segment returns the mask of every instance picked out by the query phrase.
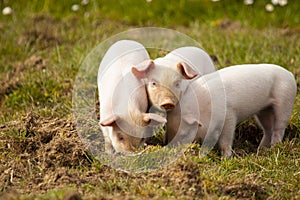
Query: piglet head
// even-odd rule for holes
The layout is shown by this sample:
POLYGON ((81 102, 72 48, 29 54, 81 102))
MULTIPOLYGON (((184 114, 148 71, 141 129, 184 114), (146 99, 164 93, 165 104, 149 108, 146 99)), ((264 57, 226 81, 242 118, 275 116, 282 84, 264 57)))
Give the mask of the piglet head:
POLYGON ((168 111, 166 112, 173 110, 181 98, 181 96, 184 91, 187 85, 182 82, 185 80, 189 80, 195 78, 198 74, 194 69, 184 62, 180 62, 173 66, 169 63, 165 64, 161 62, 157 64, 151 60, 145 69, 139 69, 133 66, 131 72, 139 79, 146 79, 146 86, 147 90, 148 98, 152 105, 161 110, 168 111))
POLYGON ((148 136, 145 132, 149 131, 153 127, 161 124, 166 123, 166 119, 158 114, 150 113, 142 113, 140 116, 142 121, 150 127, 138 127, 137 125, 129 124, 126 119, 124 119, 117 115, 113 115, 105 119, 100 121, 100 126, 107 127, 112 127, 109 137, 115 152, 126 153, 133 152, 143 145, 145 141, 145 135, 148 136))

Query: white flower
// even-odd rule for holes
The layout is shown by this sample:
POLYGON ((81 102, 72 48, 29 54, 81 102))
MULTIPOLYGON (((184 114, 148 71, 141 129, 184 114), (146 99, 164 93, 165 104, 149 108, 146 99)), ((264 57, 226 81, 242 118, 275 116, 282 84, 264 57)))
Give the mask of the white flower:
POLYGON ((218 2, 220 0, 212 0, 212 2, 218 2))
POLYGON ((85 5, 84 6, 88 4, 89 2, 89 0, 82 0, 81 3, 81 5, 85 5))
POLYGON ((266 11, 269 12, 273 12, 274 10, 274 6, 271 4, 267 4, 265 7, 266 11))
POLYGON ((254 2, 254 0, 244 0, 244 4, 247 5, 252 5, 254 2))
POLYGON ((151 0, 145 0, 149 3, 153 1, 151 0))
POLYGON ((3 16, 4 15, 8 15, 12 14, 12 10, 13 11, 11 7, 5 7, 2 11, 3 16))
POLYGON ((278 5, 279 4, 279 0, 271 0, 271 3, 274 5, 278 5))
POLYGON ((77 4, 73 4, 71 8, 71 10, 75 12, 79 10, 79 5, 77 4))
POLYGON ((286 6, 288 3, 288 1, 286 0, 279 0, 279 5, 282 6, 286 6))

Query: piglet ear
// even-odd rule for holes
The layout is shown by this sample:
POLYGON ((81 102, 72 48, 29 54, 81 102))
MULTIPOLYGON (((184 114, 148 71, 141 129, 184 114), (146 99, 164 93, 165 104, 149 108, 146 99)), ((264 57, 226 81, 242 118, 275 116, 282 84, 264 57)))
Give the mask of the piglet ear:
POLYGON ((109 117, 104 119, 105 120, 101 120, 99 124, 102 126, 114 126, 116 122, 119 118, 118 116, 114 115, 113 115, 109 117))
POLYGON ((198 124, 199 127, 202 127, 203 126, 201 122, 193 116, 191 115, 186 115, 182 116, 183 120, 190 125, 197 124, 198 124))
POLYGON ((198 72, 194 70, 194 69, 184 62, 179 62, 177 65, 177 67, 180 73, 181 74, 187 79, 191 79, 195 78, 198 74, 198 72))
POLYGON ((143 121, 151 125, 159 125, 167 122, 167 120, 163 117, 157 114, 151 113, 143 113, 142 116, 143 117, 143 121))
POLYGON ((146 78, 147 74, 154 68, 154 63, 151 59, 146 65, 146 68, 142 69, 137 69, 136 67, 132 67, 131 70, 131 72, 137 77, 135 78, 141 79, 146 78))

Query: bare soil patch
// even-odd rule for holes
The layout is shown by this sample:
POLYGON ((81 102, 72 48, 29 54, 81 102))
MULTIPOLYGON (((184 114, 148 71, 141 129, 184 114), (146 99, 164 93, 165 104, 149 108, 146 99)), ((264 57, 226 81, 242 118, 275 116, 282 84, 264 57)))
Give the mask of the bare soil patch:
MULTIPOLYGON (((37 194, 44 193, 52 189, 57 189, 71 186, 80 193, 70 194, 70 199, 78 199, 82 195, 86 195, 91 192, 83 186, 88 185, 96 186, 100 183, 116 179, 129 179, 132 184, 128 186, 136 189, 136 193, 142 193, 135 187, 142 185, 146 182, 152 182, 160 187, 169 187, 179 192, 183 195, 201 195, 201 181, 193 174, 197 174, 199 169, 191 164, 181 163, 176 164, 158 172, 152 172, 147 175, 143 174, 128 174, 124 172, 114 170, 104 166, 95 167, 92 156, 86 150, 77 134, 74 124, 71 119, 54 119, 42 117, 34 113, 30 112, 19 121, 13 121, 0 125, 0 150, 3 157, 0 161, 0 190, 5 197, 10 198, 14 197, 13 193, 22 194, 37 194)), ((109 191, 118 194, 124 193, 128 188, 122 188, 116 185, 109 189, 107 185, 101 187, 105 191, 109 191)), ((151 198, 158 195, 150 191, 146 196, 151 198)))
POLYGON ((74 178, 73 174, 68 173, 69 169, 81 167, 90 167, 91 163, 88 152, 86 152, 80 140, 77 136, 74 124, 69 119, 55 119, 43 118, 33 113, 28 113, 22 120, 9 122, 0 126, 1 153, 5 156, 0 161, 0 171, 2 171, 0 178, 0 190, 3 191, 15 189, 22 193, 41 192, 55 187, 57 183, 61 183, 79 181, 81 179, 74 178))

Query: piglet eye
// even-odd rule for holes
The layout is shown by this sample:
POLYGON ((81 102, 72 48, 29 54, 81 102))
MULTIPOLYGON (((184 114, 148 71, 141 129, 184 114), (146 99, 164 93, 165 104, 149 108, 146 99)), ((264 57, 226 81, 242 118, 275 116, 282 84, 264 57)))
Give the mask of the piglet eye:
POLYGON ((124 141, 124 136, 120 133, 118 133, 118 140, 120 141, 124 141))
POLYGON ((152 82, 150 83, 152 87, 156 87, 157 85, 158 84, 154 81, 150 81, 152 82))
POLYGON ((176 82, 175 85, 176 88, 179 88, 180 86, 180 82, 176 82))

